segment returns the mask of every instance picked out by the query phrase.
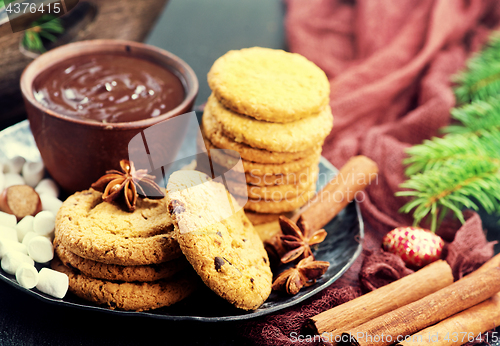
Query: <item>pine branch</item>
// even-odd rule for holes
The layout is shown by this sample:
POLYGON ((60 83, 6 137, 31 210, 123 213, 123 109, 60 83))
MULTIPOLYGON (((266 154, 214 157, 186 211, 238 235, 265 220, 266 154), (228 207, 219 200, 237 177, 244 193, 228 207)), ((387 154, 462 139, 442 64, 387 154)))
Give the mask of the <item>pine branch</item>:
POLYGON ((500 132, 483 132, 480 136, 475 133, 470 133, 466 136, 460 135, 448 135, 443 138, 436 137, 431 140, 426 140, 420 145, 415 145, 407 150, 409 157, 402 162, 408 166, 405 172, 407 176, 411 176, 417 173, 440 169, 444 166, 451 160, 464 160, 465 163, 470 158, 486 160, 492 158, 500 159, 500 132))
POLYGON ((469 59, 466 65, 466 70, 456 76, 453 81, 460 85, 454 90, 458 101, 462 103, 466 103, 477 100, 483 100, 490 96, 496 95, 500 93, 500 33, 495 33, 491 38, 486 48, 480 53, 469 59))
POLYGON ((45 15, 34 22, 32 27, 26 30, 23 39, 23 46, 29 50, 42 53, 46 51, 46 50, 43 44, 42 37, 43 37, 53 42, 57 40, 57 38, 54 34, 60 34, 64 32, 64 27, 63 27, 60 19, 55 17, 52 15, 45 15))
POLYGON ((491 96, 484 100, 479 100, 475 101, 470 104, 466 104, 459 108, 454 108, 451 112, 452 118, 461 122, 461 125, 451 125, 443 129, 443 132, 450 133, 461 134, 470 133, 470 132, 479 134, 492 131, 500 131, 500 93, 499 95, 491 96))
POLYGON ((464 104, 459 108, 454 108, 451 112, 451 117, 459 123, 442 129, 447 134, 442 138, 434 138, 412 147, 407 150, 409 157, 402 162, 408 165, 406 173, 410 178, 400 186, 408 190, 397 192, 396 196, 406 196, 414 198, 399 210, 409 214, 413 209, 414 223, 418 223, 430 216, 431 230, 435 231, 440 221, 450 209, 461 222, 465 222, 461 210, 468 207, 477 210, 481 205, 488 214, 500 213, 500 32, 493 35, 486 49, 481 53, 476 55, 467 62, 467 69, 454 79, 460 84, 455 91, 458 100, 464 104))
POLYGON ((474 156, 465 156, 461 158, 448 159, 439 169, 429 170, 424 173, 415 174, 400 186, 411 190, 397 192, 396 196, 410 196, 415 198, 400 209, 401 212, 408 213, 415 208, 413 213, 415 224, 419 223, 430 213, 432 220, 431 230, 435 231, 437 224, 436 220, 439 209, 448 208, 464 223, 462 209, 467 208, 478 209, 478 203, 489 213, 500 212, 500 159, 474 156))

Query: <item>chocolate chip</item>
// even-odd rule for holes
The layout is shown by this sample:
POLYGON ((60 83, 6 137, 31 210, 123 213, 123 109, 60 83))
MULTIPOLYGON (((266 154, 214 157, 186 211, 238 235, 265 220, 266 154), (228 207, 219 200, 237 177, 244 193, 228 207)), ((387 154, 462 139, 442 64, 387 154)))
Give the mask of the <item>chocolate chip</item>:
POLYGON ((181 201, 177 200, 172 200, 169 204, 168 208, 171 214, 173 214, 177 215, 182 213, 186 210, 184 205, 181 201))
POLYGON ((264 256, 263 259, 264 263, 266 263, 267 265, 267 260, 264 256))
POLYGON ((221 268, 225 263, 223 258, 217 256, 217 257, 214 258, 214 263, 216 271, 218 271, 219 272, 221 268))
POLYGON ((222 237, 222 233, 219 231, 218 230, 216 234, 221 237, 222 237))
POLYGON ((242 239, 243 242, 246 242, 248 240, 246 239, 242 239))
POLYGON ((255 282, 254 281, 254 279, 252 278, 250 278, 251 283, 255 282))

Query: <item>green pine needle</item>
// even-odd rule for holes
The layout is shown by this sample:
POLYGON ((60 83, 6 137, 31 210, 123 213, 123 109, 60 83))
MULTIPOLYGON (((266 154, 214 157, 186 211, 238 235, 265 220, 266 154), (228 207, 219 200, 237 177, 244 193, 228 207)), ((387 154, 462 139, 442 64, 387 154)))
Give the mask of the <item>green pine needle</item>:
POLYGON ((488 97, 484 100, 478 100, 458 108, 454 108, 451 112, 452 118, 461 122, 461 125, 450 125, 442 130, 447 133, 464 134, 470 132, 480 134, 500 130, 500 94, 494 96, 488 97))
POLYGON ((412 197, 412 200, 403 206, 400 211, 407 213, 413 212, 415 226, 424 220, 430 221, 430 230, 435 231, 446 214, 450 211, 462 222, 466 222, 461 211, 466 208, 477 210, 481 206, 489 214, 500 213, 500 33, 495 33, 484 51, 467 61, 467 70, 459 74, 455 79, 459 84, 455 91, 458 100, 465 104, 451 111, 452 118, 458 122, 443 129, 446 134, 443 138, 433 138, 408 149, 409 157, 402 162, 408 165, 405 173, 409 176, 408 180, 399 186, 406 190, 398 192, 396 196, 412 197))
MULTIPOLYGON (((401 187, 411 190, 397 192, 396 196, 410 196, 415 198, 400 209, 403 212, 408 213, 415 208, 413 214, 415 224, 419 224, 430 212, 432 219, 436 220, 438 211, 444 207, 453 211, 460 221, 464 222, 461 210, 465 208, 478 209, 477 202, 489 213, 500 212, 500 159, 474 156, 465 156, 461 158, 449 159, 437 169, 433 169, 412 175, 410 179, 403 183, 401 187)), ((435 231, 437 225, 434 221, 431 230, 435 231)))
POLYGON ((491 36, 489 43, 483 51, 468 60, 465 71, 457 75, 454 80, 459 86, 454 90, 458 100, 461 103, 466 103, 477 100, 483 100, 490 96, 495 95, 500 93, 500 33, 497 32, 491 36))
POLYGON ((54 34, 60 34, 64 32, 64 27, 63 27, 60 19, 55 17, 52 15, 44 15, 32 24, 31 28, 26 30, 23 40, 23 46, 29 50, 42 53, 46 51, 46 50, 43 44, 42 37, 54 42, 58 39, 54 34))
POLYGON ((432 170, 438 170, 447 165, 450 160, 463 160, 464 164, 470 159, 486 159, 493 158, 500 159, 500 132, 495 132, 491 133, 485 133, 480 136, 474 133, 468 134, 467 136, 459 135, 448 135, 443 138, 436 137, 431 140, 425 140, 423 144, 413 146, 406 151, 410 156, 402 162, 408 165, 405 174, 410 177, 415 174, 432 170))

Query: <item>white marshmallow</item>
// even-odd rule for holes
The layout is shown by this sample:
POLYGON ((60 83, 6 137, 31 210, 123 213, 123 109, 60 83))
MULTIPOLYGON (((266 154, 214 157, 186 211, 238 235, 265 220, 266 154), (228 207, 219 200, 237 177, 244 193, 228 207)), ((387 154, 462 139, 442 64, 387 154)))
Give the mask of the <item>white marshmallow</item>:
POLYGON ((39 273, 39 281, 36 288, 42 292, 48 294, 57 298, 62 299, 66 294, 68 290, 69 284, 69 279, 67 275, 63 273, 47 268, 42 268, 39 273))
POLYGON ((26 246, 28 246, 30 240, 34 238, 35 237, 39 236, 38 234, 33 231, 29 231, 31 232, 27 232, 24 237, 22 243, 26 246))
POLYGON ((56 198, 59 196, 59 189, 57 185, 52 179, 46 178, 47 179, 43 179, 36 185, 35 190, 39 195, 46 194, 51 195, 56 198))
POLYGON ((34 261, 28 256, 20 252, 12 251, 4 255, 1 261, 1 268, 6 272, 13 275, 15 274, 19 266, 24 263, 34 266, 34 261))
POLYGON ((2 239, 14 241, 18 242, 17 233, 17 232, 15 228, 0 225, 0 239, 2 239))
POLYGON ((29 240, 27 247, 29 256, 36 262, 41 263, 45 263, 53 259, 54 255, 54 251, 52 242, 46 237, 42 236, 37 236, 29 240))
POLYGON ((17 269, 15 273, 16 279, 19 284, 23 287, 28 289, 32 289, 38 284, 39 280, 39 274, 36 268, 33 266, 25 263, 20 265, 17 269))
POLYGON ((0 225, 15 228, 17 223, 17 220, 15 215, 3 212, 0 211, 0 225))
POLYGON ((51 211, 54 215, 56 215, 63 202, 57 198, 49 194, 44 193, 40 195, 40 197, 42 204, 42 209, 45 210, 51 211))
POLYGON ((25 236, 28 232, 34 232, 33 226, 34 222, 34 217, 31 215, 27 215, 17 223, 16 228, 18 240, 19 242, 23 242, 23 240, 25 236))
POLYGON ((14 185, 23 185, 26 183, 25 182, 22 176, 16 173, 5 173, 4 176, 4 189, 14 185))
POLYGON ((14 251, 22 253, 26 255, 28 255, 27 247, 23 244, 16 241, 15 242, 10 240, 0 239, 0 258, 4 257, 8 252, 14 251))
POLYGON ((36 162, 31 162, 31 161, 25 163, 22 168, 22 175, 25 180, 26 184, 27 184, 32 187, 35 187, 42 180, 44 173, 44 167, 43 162, 40 161, 36 162))
POLYGON ((19 156, 15 156, 9 160, 4 163, 3 170, 4 173, 13 173, 17 174, 21 173, 21 172, 23 166, 26 161, 23 157, 19 156))
POLYGON ((47 236, 51 234, 54 230, 55 226, 55 215, 51 211, 45 210, 35 215, 33 224, 33 228, 34 232, 40 235, 47 236))

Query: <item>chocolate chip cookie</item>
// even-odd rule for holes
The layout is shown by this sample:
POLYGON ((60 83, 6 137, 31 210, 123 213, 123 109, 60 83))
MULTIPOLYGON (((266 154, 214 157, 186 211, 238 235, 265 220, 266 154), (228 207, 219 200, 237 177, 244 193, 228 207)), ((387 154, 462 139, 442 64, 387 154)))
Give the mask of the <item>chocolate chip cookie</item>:
POLYGON ((268 257, 261 240, 241 208, 226 190, 223 184, 214 181, 204 174, 196 171, 173 172, 169 180, 167 188, 167 198, 169 202, 169 211, 174 222, 176 238, 183 253, 206 285, 219 295, 237 307, 246 310, 253 310, 258 308, 267 298, 271 292, 272 278, 268 257))
POLYGON ((78 192, 66 199, 56 216, 55 235, 55 241, 61 244, 67 249, 80 257, 108 264, 114 264, 127 266, 155 264, 165 262, 177 258, 182 255, 178 244, 174 237, 172 222, 168 212, 166 198, 155 200, 145 198, 137 201, 136 211, 130 212, 126 211, 116 202, 103 202, 101 192, 92 189, 78 192))

